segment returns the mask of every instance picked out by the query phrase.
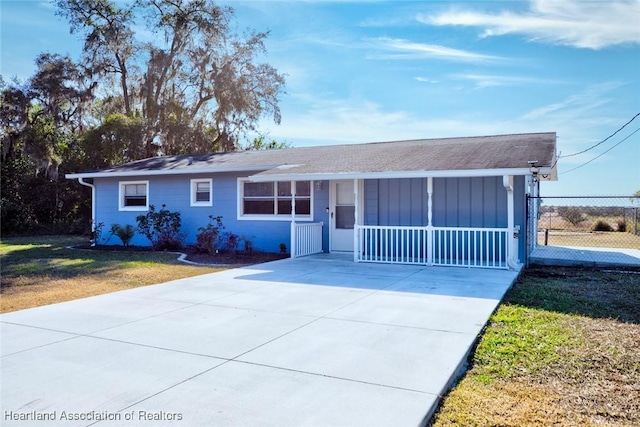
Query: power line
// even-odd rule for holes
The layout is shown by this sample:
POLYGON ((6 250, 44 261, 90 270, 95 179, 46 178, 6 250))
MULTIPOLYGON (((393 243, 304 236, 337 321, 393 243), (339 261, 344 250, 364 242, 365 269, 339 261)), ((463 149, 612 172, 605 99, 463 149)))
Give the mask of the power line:
POLYGON ((608 140, 614 136, 622 130, 629 124, 638 117, 640 116, 640 113, 638 113, 621 127, 609 136, 596 144, 582 151, 575 153, 563 156, 563 158, 571 157, 577 155, 582 154, 600 145, 608 140))
MULTIPOLYGON (((558 174, 565 174, 569 172, 571 172, 584 166, 592 162, 605 154, 625 141, 636 133, 640 131, 640 127, 626 137, 608 149, 597 156, 586 162, 578 166, 567 171, 565 171, 558 174)), ((640 113, 636 116, 640 115, 640 113)))

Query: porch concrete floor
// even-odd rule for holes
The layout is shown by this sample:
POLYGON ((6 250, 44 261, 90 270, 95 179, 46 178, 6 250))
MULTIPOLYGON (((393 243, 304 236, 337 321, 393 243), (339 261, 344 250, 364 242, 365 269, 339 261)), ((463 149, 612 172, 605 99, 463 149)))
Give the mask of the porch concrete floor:
POLYGON ((0 414, 3 426, 48 425, 81 426, 89 425, 282 426, 415 426, 424 422, 462 365, 479 332, 517 275, 516 271, 353 263, 350 256, 324 254, 298 259, 288 259, 1 315, 1 384, 0 414), (48 416, 52 421, 25 422, 16 418, 48 416), (69 420, 70 415, 85 419, 69 420))

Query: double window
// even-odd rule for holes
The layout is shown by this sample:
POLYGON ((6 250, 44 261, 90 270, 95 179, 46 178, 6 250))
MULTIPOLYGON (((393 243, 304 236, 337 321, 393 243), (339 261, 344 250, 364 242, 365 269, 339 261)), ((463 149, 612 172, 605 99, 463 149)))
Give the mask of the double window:
POLYGON ((190 194, 191 206, 212 206, 212 179, 191 179, 191 189, 190 194))
POLYGON ((239 198, 239 219, 253 217, 262 217, 265 219, 291 219, 293 201, 295 198, 295 212, 296 218, 305 219, 311 219, 312 205, 311 191, 312 183, 309 181, 299 181, 295 183, 295 197, 292 194, 291 182, 251 182, 239 180, 239 187, 240 191, 239 198))
POLYGON ((119 182, 119 198, 120 204, 119 206, 121 211, 144 211, 148 210, 149 191, 149 185, 148 181, 128 181, 128 182, 119 182))

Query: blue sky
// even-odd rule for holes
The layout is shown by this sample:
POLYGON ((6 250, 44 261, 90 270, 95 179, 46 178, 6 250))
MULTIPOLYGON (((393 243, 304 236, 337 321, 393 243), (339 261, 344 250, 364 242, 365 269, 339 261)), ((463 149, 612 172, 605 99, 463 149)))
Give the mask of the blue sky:
MULTIPOLYGON (((226 1, 235 9, 238 29, 270 30, 266 60, 287 76, 287 93, 281 98, 282 123, 278 126, 265 119, 260 128, 275 140, 285 140, 296 146, 428 138, 556 131, 558 135, 559 181, 542 184, 543 195, 628 195, 640 189, 640 130, 640 116, 611 139, 581 155, 561 158, 588 148, 606 138, 640 112, 640 0, 614 1, 537 0, 533 1, 353 1, 226 1)), ((1 1, 1 73, 6 80, 11 77, 28 78, 35 69, 33 61, 39 52, 48 51, 79 58, 81 43, 46 1, 1 1)))

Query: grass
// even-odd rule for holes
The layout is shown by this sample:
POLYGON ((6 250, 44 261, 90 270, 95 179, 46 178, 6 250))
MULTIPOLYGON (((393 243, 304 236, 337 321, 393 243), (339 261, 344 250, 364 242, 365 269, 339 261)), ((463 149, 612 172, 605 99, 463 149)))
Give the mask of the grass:
POLYGON ((640 272, 617 272, 564 268, 525 270, 491 319, 473 355, 468 372, 446 398, 433 422, 433 426, 575 426, 640 426, 640 272))
POLYGON ((217 268, 186 265, 176 261, 176 254, 145 252, 131 252, 80 250, 67 249, 68 246, 85 242, 79 237, 45 236, 37 237, 4 239, 0 244, 0 259, 2 263, 2 276, 0 284, 0 313, 8 312, 81 298, 213 272, 222 270, 217 268))

